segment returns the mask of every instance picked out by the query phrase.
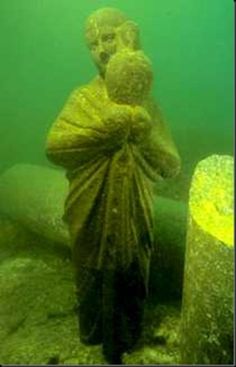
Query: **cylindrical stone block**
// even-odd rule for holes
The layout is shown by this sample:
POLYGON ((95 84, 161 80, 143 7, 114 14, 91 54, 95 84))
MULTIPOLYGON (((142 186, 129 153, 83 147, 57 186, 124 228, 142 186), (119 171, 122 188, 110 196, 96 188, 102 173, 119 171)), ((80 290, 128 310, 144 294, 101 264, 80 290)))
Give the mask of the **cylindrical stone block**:
POLYGON ((68 246, 70 242, 66 224, 62 220, 64 206, 64 202, 68 188, 68 184, 63 171, 54 169, 47 167, 28 164, 17 164, 9 169, 0 176, 0 212, 6 215, 13 220, 19 223, 33 233, 37 234, 53 242, 59 243, 63 246, 68 246))
POLYGON ((233 308, 234 282, 233 219, 233 158, 229 156, 222 156, 214 155, 205 159, 198 164, 191 183, 188 214, 188 223, 184 275, 183 299, 180 335, 181 359, 180 364, 233 364, 233 308))

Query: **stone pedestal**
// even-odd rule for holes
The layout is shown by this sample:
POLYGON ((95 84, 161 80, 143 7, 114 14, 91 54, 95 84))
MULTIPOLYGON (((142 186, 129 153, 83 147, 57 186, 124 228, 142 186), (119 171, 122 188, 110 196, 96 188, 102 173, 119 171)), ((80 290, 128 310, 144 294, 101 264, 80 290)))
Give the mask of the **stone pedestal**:
POLYGON ((221 156, 213 155, 200 162, 197 166, 192 181, 190 192, 186 251, 185 258, 184 281, 181 326, 180 332, 181 346, 181 364, 233 364, 233 283, 234 279, 233 264, 233 185, 233 158, 229 156, 221 156))

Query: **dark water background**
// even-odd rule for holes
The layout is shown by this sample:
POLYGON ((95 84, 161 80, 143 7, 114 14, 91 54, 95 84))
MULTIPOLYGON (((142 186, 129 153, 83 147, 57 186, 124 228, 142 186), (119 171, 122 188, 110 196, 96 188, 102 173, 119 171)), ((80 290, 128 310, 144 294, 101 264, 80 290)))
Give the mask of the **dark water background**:
POLYGON ((183 170, 189 173, 195 162, 213 153, 224 154, 232 154, 233 148, 233 0, 176 0, 172 1, 160 0, 113 0, 108 1, 96 0, 0 0, 0 134, 1 138, 0 151, 0 171, 18 162, 28 162, 36 164, 49 164, 45 158, 44 144, 47 131, 62 107, 69 94, 74 87, 88 82, 96 73, 84 40, 83 28, 86 17, 95 9, 105 6, 113 6, 121 9, 140 25, 143 50, 152 59, 155 77, 154 94, 161 105, 183 160, 183 170))

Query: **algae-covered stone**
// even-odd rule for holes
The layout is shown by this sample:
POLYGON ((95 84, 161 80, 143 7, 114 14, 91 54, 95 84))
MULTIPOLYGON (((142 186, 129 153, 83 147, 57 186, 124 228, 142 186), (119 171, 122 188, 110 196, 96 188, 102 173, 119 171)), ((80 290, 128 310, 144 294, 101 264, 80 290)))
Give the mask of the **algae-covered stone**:
POLYGON ((62 219, 65 198, 68 188, 68 184, 63 172, 52 168, 27 164, 17 164, 12 167, 0 176, 0 211, 27 228, 33 232, 45 237, 55 242, 65 245, 69 245, 69 238, 67 228, 62 219))
POLYGON ((115 102, 120 104, 141 105, 147 96, 150 90, 153 77, 153 75, 150 61, 142 51, 133 51, 125 49, 126 50, 121 51, 112 56, 108 64, 105 79, 109 97, 115 102))
POLYGON ((181 329, 181 362, 189 364, 228 364, 233 363, 233 235, 233 158, 229 156, 221 156, 213 155, 200 162, 195 170, 190 191, 189 213, 184 283, 182 316, 181 329))

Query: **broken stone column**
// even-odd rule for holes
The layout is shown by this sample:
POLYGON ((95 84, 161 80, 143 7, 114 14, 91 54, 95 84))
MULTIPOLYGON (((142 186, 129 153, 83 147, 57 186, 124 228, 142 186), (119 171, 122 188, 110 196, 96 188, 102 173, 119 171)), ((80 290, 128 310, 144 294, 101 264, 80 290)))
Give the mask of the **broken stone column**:
POLYGON ((229 156, 222 156, 214 155, 205 159, 198 164, 193 177, 190 192, 188 219, 187 239, 185 259, 183 297, 180 335, 181 345, 181 364, 233 364, 233 299, 234 291, 233 287, 234 279, 233 265, 234 251, 233 246, 234 242, 233 223, 233 158, 229 156))
POLYGON ((68 183, 65 177, 64 171, 30 164, 17 164, 9 169, 0 176, 0 212, 6 215, 13 220, 19 223, 32 232, 46 238, 51 241, 62 245, 69 246, 69 236, 66 224, 62 220, 64 208, 64 202, 68 189, 68 183))

